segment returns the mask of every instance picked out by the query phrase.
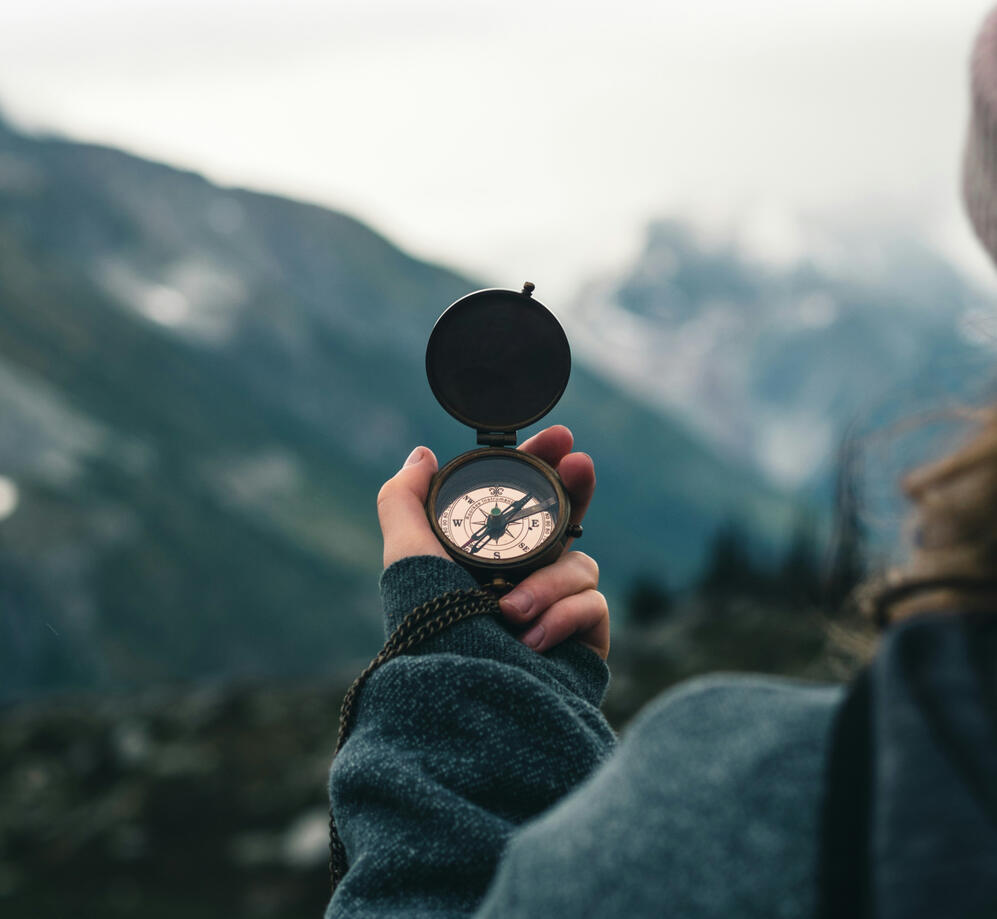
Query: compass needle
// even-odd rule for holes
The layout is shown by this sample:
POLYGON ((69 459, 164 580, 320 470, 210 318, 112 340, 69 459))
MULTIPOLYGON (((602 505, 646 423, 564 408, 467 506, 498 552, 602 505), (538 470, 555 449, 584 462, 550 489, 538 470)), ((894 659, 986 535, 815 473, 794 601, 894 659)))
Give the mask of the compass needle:
POLYGON ((542 512, 553 506, 558 501, 554 496, 536 505, 522 508, 523 509, 516 512, 507 518, 507 523, 542 512))

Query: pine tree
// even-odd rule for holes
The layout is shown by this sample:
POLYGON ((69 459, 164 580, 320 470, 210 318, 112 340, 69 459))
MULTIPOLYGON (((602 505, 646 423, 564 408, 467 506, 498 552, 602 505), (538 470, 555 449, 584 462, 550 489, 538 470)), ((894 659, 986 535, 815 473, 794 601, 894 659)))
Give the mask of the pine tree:
POLYGON ((802 511, 796 523, 785 555, 774 578, 773 589, 775 594, 793 604, 803 604, 816 605, 822 601, 823 589, 816 528, 811 514, 802 511))
POLYGON ((644 574, 635 578, 628 591, 626 597, 627 623, 638 628, 652 626, 664 620, 672 610, 673 603, 671 593, 659 575, 653 576, 644 574))
POLYGON ((766 577, 758 571, 747 550, 750 541, 741 526, 734 521, 728 521, 717 530, 710 545, 703 574, 699 583, 699 590, 704 596, 715 599, 745 595, 756 596, 765 592, 766 577))

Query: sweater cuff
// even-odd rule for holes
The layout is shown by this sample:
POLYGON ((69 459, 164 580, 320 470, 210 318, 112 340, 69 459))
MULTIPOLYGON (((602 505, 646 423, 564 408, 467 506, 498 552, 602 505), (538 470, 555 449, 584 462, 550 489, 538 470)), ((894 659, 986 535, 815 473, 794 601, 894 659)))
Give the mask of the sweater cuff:
POLYGON ((577 682, 570 683, 570 688, 596 708, 601 708, 607 691, 611 676, 608 663, 591 648, 574 639, 569 639, 553 649, 547 655, 554 656, 568 664, 572 672, 577 678, 577 682))
POLYGON ((416 607, 450 591, 476 588, 478 584, 469 573, 454 562, 435 556, 426 555, 407 557, 391 565, 383 572, 380 582, 380 590, 385 619, 385 633, 387 638, 406 616, 416 607))

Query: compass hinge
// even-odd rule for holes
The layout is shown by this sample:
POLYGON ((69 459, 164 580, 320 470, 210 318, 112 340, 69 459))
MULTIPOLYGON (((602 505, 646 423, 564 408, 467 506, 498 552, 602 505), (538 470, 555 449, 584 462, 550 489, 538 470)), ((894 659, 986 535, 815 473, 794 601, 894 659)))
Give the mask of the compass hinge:
POLYGON ((490 446, 494 447, 503 446, 516 446, 517 436, 515 432, 493 432, 478 430, 477 435, 477 443, 482 446, 490 446))

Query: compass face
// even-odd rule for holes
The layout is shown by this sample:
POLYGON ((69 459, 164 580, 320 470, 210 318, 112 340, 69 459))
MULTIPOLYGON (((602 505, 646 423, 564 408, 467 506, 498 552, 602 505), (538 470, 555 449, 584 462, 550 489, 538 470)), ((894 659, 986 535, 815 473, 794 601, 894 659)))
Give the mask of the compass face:
POLYGON ((474 489, 460 496, 443 511, 438 521, 445 536, 455 545, 464 551, 495 560, 507 560, 519 557, 537 548, 554 530, 554 518, 548 509, 549 505, 515 487, 498 485, 474 489))
POLYGON ((500 565, 505 562, 513 562, 544 548, 556 531, 563 515, 558 489, 540 467, 522 459, 522 455, 510 450, 475 458, 469 458, 450 472, 445 468, 441 474, 443 478, 432 509, 439 530, 452 547, 482 563, 500 565))

